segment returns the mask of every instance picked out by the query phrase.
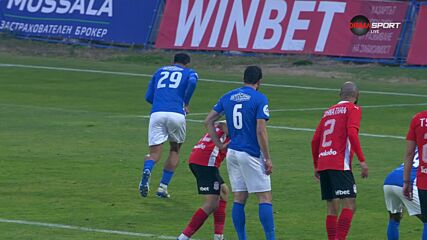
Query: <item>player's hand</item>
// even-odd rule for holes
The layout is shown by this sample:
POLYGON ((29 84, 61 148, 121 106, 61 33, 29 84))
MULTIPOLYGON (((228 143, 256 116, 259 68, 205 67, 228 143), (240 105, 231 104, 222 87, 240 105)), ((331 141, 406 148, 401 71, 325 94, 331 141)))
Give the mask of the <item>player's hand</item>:
POLYGON ((186 114, 190 113, 190 110, 188 105, 184 107, 184 108, 186 114))
POLYGON ((320 182, 320 174, 319 173, 315 168, 314 173, 314 177, 317 182, 320 182))
POLYGON ((268 175, 272 174, 272 170, 273 166, 272 161, 271 159, 265 159, 265 171, 266 169, 265 173, 268 175))
POLYGON ((412 200, 413 198, 413 192, 412 185, 409 181, 409 183, 404 183, 403 188, 403 194, 408 200, 412 200))
POLYGON ((361 170, 361 174, 362 178, 367 178, 368 176, 368 166, 366 162, 361 162, 360 164, 361 170))
POLYGON ((226 150, 227 149, 230 142, 229 140, 228 142, 224 143, 222 143, 218 146, 219 150, 226 150))

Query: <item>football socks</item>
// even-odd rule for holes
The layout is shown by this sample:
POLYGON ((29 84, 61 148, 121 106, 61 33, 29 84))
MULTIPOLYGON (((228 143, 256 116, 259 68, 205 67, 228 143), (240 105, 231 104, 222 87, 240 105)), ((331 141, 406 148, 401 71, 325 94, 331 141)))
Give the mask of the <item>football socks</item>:
POLYGON ((219 201, 219 205, 218 207, 214 213, 214 233, 217 234, 223 234, 224 225, 225 221, 225 215, 226 215, 225 211, 227 202, 223 200, 221 200, 219 201))
POLYGON ((200 207, 194 214, 192 218, 189 223, 185 229, 182 233, 186 236, 191 237, 203 224, 207 218, 208 216, 200 207))
POLYGON ((389 221, 387 231, 387 239, 390 240, 398 240, 399 238, 399 228, 400 222, 398 222, 393 219, 389 219, 389 221))
POLYGON ((172 171, 168 171, 170 170, 163 169, 163 173, 161 181, 161 184, 168 185, 169 185, 170 182, 174 174, 174 172, 172 171))
POLYGON ((154 167, 155 163, 155 161, 153 160, 146 160, 144 163, 144 171, 147 169, 151 172, 154 167))
POLYGON ((422 236, 422 240, 427 240, 427 223, 424 223, 423 234, 422 236))
POLYGON ((328 238, 328 240, 335 240, 337 228, 337 216, 333 215, 327 215, 326 222, 326 227, 328 238))
POLYGON ((240 203, 235 202, 233 203, 232 214, 232 220, 239 240, 246 240, 245 218, 245 213, 244 209, 245 205, 240 203))
POLYGON ((274 221, 272 204, 270 203, 260 203, 259 206, 259 218, 263 227, 265 233, 266 239, 267 240, 275 240, 275 232, 274 221))
POLYGON ((340 215, 339 220, 338 218, 337 231, 336 238, 339 240, 345 240, 349 231, 351 224, 351 223, 353 216, 353 211, 347 208, 343 208, 340 215))

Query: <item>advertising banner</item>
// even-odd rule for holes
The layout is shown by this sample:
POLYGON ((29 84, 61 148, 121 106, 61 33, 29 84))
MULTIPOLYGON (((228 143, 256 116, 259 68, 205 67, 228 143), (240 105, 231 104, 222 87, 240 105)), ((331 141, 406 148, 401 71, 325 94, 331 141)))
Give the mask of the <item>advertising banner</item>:
POLYGON ((411 43, 407 59, 407 64, 414 65, 427 65, 427 49, 426 45, 427 41, 427 5, 421 5, 416 24, 413 37, 411 43))
POLYGON ((156 44, 156 48, 177 49, 219 50, 255 52, 288 53, 297 53, 342 56, 377 58, 393 58, 395 50, 402 28, 408 6, 407 2, 354 1, 350 0, 336 1, 325 1, 315 0, 311 1, 279 0, 176 0, 167 2, 156 44), (368 20, 365 26, 353 25, 354 28, 364 28, 368 31, 361 35, 357 35, 351 31, 352 21, 357 15, 368 20))
POLYGON ((105 42, 135 44, 146 44, 156 12, 157 5, 158 0, 146 0, 142 1, 128 0, 0 0, 0 31, 8 31, 21 36, 33 36, 59 38, 85 39, 105 42))

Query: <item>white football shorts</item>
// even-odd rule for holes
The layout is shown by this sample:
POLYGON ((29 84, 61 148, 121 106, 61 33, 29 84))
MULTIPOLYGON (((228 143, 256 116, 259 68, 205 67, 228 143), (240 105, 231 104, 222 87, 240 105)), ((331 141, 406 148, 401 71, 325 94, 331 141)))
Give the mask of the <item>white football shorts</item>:
POLYGON ((227 167, 229 175, 230 183, 232 188, 232 192, 239 192, 246 191, 250 193, 264 192, 271 191, 271 183, 270 176, 265 174, 265 166, 263 158, 257 158, 252 156, 245 152, 237 151, 232 149, 228 149, 227 154, 227 167))
POLYGON ((149 146, 158 145, 168 141, 172 142, 183 143, 185 139, 186 135, 186 126, 185 115, 173 112, 153 112, 150 117, 148 133, 148 138, 149 146))
POLYGON ((403 206, 405 206, 407 210, 409 215, 412 216, 421 214, 420 204, 418 194, 418 190, 414 185, 413 190, 413 197, 412 201, 408 200, 403 194, 403 188, 399 186, 389 185, 384 185, 384 193, 386 206, 387 210, 393 214, 403 212, 403 206))

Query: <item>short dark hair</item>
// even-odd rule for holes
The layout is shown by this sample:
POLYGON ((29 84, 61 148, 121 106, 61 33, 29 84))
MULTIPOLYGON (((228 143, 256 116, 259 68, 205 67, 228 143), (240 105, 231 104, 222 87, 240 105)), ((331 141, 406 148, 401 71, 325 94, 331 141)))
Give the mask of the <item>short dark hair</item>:
POLYGON ((244 79, 243 77, 244 83, 251 84, 255 84, 260 80, 262 79, 262 71, 260 67, 256 66, 248 66, 245 70, 244 75, 244 79))
POLYGON ((185 65, 186 65, 191 62, 190 61, 191 59, 189 55, 185 53, 178 53, 174 55, 174 63, 179 63, 185 65))

